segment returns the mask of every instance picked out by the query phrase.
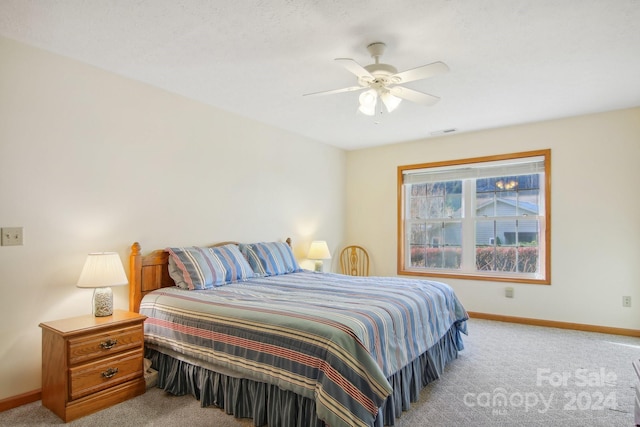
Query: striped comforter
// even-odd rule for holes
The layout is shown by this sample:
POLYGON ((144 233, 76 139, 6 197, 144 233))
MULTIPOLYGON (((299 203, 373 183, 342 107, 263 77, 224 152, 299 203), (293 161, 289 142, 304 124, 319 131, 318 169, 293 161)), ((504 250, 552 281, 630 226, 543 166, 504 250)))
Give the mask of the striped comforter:
POLYGON ((304 271, 295 273, 250 280, 202 291, 192 291, 166 287, 146 295, 141 304, 140 312, 148 317, 145 323, 145 341, 152 348, 205 363, 229 375, 275 384, 281 388, 315 400, 318 417, 333 427, 372 425, 379 408, 392 390, 387 378, 438 342, 454 326, 464 331, 467 314, 450 287, 442 283, 401 278, 371 277, 364 278, 304 271))

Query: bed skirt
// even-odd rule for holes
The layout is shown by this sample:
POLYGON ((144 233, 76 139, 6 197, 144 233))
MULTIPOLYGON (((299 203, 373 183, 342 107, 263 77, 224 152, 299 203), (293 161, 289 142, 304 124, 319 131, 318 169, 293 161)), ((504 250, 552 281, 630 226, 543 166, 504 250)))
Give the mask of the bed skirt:
MULTIPOLYGON (((317 418, 314 400, 296 394, 276 386, 243 378, 237 378, 219 373, 178 359, 154 349, 146 348, 146 357, 152 361, 152 367, 158 371, 158 387, 174 395, 192 394, 205 407, 213 405, 238 418, 252 418, 254 426, 315 427, 324 427, 325 423, 317 418)), ((420 391, 430 382, 440 377, 449 361, 456 359, 463 346, 460 334, 464 327, 457 323, 452 326, 444 337, 424 353, 387 379, 394 390, 379 410, 378 415, 372 427, 393 426, 402 412, 409 409, 411 403, 418 400, 420 391)))

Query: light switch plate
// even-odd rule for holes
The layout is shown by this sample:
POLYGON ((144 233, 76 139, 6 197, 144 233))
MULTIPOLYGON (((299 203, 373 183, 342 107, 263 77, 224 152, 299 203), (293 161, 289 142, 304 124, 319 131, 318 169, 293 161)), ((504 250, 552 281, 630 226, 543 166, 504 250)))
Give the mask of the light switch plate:
POLYGON ((16 246, 23 245, 23 227, 3 227, 1 230, 2 235, 1 236, 1 242, 2 246, 16 246))

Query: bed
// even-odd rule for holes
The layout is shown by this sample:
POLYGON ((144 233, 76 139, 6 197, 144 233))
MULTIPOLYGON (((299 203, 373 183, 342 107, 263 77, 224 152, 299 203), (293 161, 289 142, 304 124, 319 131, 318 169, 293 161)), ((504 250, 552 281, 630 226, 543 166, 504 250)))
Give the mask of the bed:
POLYGON ((244 244, 229 242, 205 248, 166 248, 142 255, 139 243, 132 244, 130 259, 130 309, 145 315, 145 353, 158 373, 158 387, 177 395, 192 394, 205 406, 214 405, 239 418, 252 418, 255 426, 329 426, 333 427, 394 425, 396 419, 418 399, 420 390, 443 373, 445 365, 456 358, 463 347, 461 333, 466 334, 467 313, 450 287, 443 283, 393 277, 355 277, 329 273, 318 273, 300 269, 288 242, 244 244))

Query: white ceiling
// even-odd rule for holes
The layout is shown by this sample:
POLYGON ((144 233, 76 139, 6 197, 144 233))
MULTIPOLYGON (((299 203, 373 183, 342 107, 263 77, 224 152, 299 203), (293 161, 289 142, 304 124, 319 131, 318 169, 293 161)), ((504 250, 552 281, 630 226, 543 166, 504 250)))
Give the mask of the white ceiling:
POLYGON ((640 0, 210 0, 0 0, 0 35, 33 45, 289 131, 349 150, 430 137, 440 131, 454 128, 461 132, 639 106, 640 102, 640 0), (381 61, 392 64, 400 71, 441 60, 449 65, 451 72, 406 85, 442 98, 431 108, 403 101, 399 109, 374 120, 357 112, 358 93, 353 92, 321 97, 302 97, 307 93, 356 85, 356 78, 332 59, 347 56, 364 65, 374 62, 365 49, 369 42, 382 41, 389 46, 381 61))

